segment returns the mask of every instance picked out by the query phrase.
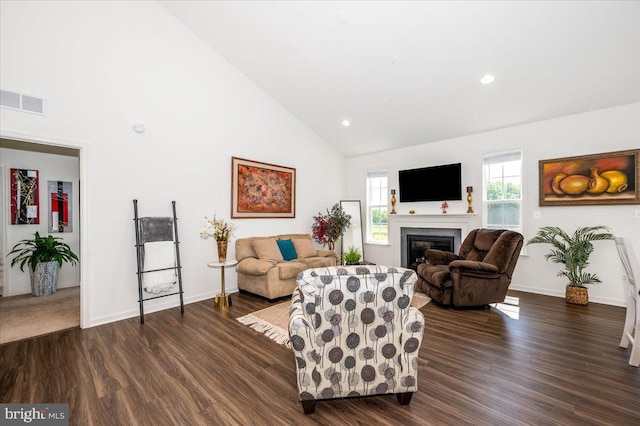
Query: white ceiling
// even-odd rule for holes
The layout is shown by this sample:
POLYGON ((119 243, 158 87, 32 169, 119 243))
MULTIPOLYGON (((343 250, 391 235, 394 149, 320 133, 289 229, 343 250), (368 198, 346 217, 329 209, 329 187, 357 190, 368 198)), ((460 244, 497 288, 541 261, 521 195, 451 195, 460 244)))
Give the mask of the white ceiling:
POLYGON ((159 1, 166 9, 259 86, 347 157, 373 152, 427 143, 490 130, 640 101, 640 1, 475 1, 471 2, 421 1, 159 1), (486 72, 497 76, 493 84, 482 86, 479 80, 486 72), (351 121, 351 127, 341 126, 343 118, 351 121))

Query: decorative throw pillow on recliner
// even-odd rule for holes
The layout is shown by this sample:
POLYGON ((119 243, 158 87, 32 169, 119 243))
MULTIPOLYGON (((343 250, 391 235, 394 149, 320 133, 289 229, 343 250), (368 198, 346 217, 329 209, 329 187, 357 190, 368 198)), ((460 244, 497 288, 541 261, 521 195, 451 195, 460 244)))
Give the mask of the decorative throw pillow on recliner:
POLYGON ((292 238, 291 240, 297 254, 298 258, 304 258, 313 257, 318 255, 318 253, 312 242, 310 238, 292 238))
POLYGON ((276 241, 282 256, 285 261, 296 259, 298 257, 296 251, 292 242, 289 238, 284 240, 278 240, 276 241))
POLYGON ((251 244, 252 247, 260 259, 267 259, 274 260, 277 262, 283 262, 284 260, 277 243, 275 238, 265 238, 263 239, 257 239, 252 241, 251 244))

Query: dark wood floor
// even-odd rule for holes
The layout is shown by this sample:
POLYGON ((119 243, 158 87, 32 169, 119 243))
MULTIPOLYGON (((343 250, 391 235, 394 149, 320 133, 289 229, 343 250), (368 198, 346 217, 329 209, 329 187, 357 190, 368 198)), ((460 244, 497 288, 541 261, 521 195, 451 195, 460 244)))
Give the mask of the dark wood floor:
POLYGON ((244 295, 234 295, 232 308, 221 313, 213 308, 211 300, 187 305, 183 317, 177 308, 147 315, 144 326, 135 318, 84 330, 74 329, 0 346, 0 402, 70 403, 72 425, 199 425, 236 424, 247 425, 312 424, 427 425, 436 424, 513 425, 640 425, 640 369, 627 365, 629 351, 618 348, 624 316, 624 309, 591 303, 587 306, 566 305, 564 299, 511 291, 519 301, 519 319, 513 319, 497 310, 449 310, 431 303, 421 309, 426 318, 426 329, 420 356, 419 389, 409 406, 399 406, 394 396, 386 396, 319 402, 314 415, 305 416, 297 399, 293 353, 234 320, 238 317, 269 305, 262 300, 244 295))

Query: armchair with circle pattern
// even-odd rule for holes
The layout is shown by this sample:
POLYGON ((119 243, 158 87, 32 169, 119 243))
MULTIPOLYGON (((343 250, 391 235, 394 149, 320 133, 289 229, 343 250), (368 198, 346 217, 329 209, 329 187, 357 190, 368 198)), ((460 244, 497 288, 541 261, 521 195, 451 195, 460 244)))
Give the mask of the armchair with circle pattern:
POLYGON ((295 357, 297 382, 299 395, 305 414, 314 413, 317 400, 394 393, 401 405, 409 404, 412 395, 417 389, 418 351, 421 345, 424 328, 424 315, 411 305, 416 279, 415 272, 407 269, 373 265, 307 269, 299 274, 297 280, 298 287, 293 294, 288 328, 295 357))

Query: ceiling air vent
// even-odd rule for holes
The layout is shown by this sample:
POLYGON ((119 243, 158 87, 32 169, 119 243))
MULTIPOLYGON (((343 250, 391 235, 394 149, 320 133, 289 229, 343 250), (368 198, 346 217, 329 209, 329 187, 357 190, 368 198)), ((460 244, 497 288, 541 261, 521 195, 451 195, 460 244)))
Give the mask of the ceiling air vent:
POLYGON ((44 114, 44 99, 19 93, 2 89, 0 92, 0 106, 3 107, 28 112, 40 114, 44 114))

